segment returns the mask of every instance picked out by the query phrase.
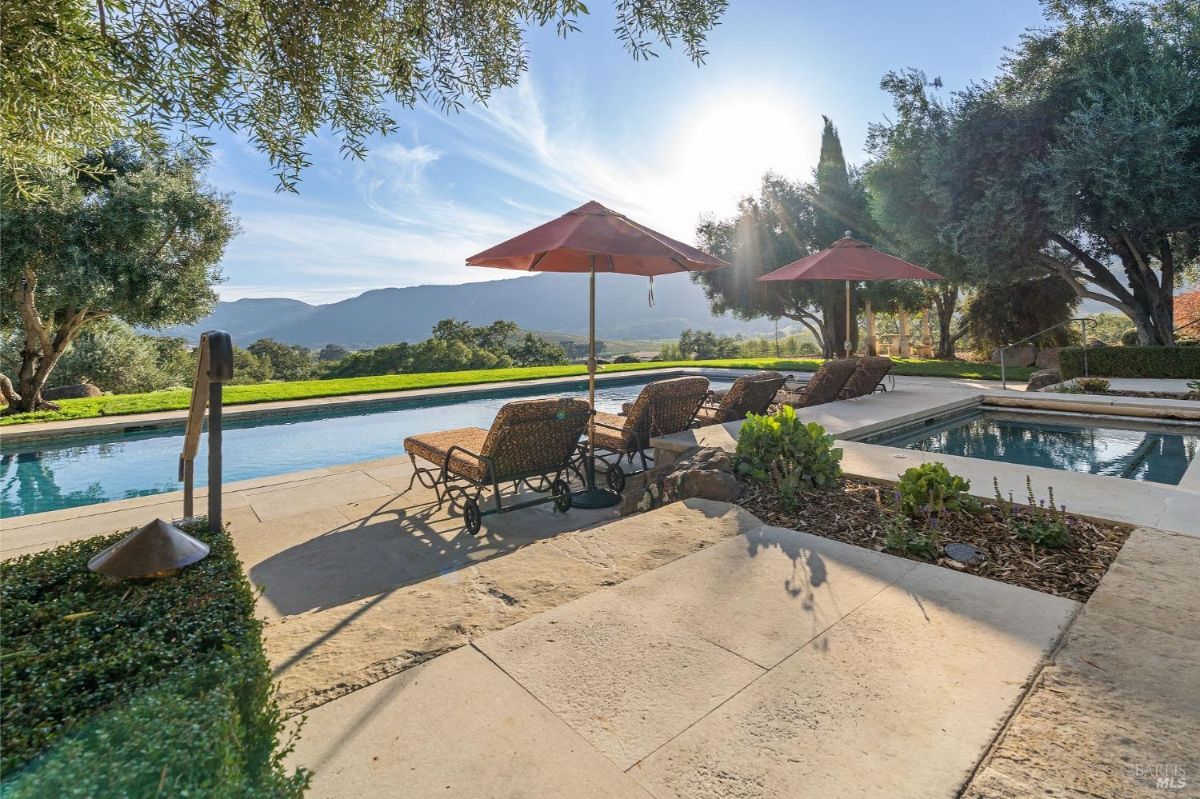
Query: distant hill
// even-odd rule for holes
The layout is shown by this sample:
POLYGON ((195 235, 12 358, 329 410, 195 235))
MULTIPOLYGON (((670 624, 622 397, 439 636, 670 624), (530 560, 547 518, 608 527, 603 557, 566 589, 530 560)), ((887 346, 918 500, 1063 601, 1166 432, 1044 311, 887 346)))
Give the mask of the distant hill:
MULTIPOLYGON (((228 331, 241 346, 265 337, 315 348, 331 342, 352 348, 366 348, 402 341, 415 342, 427 338, 434 323, 449 316, 481 326, 500 319, 513 321, 523 329, 586 335, 588 317, 588 281, 585 275, 546 274, 514 279, 457 285, 378 289, 336 303, 314 306, 291 299, 247 299, 219 303, 213 314, 196 325, 166 329, 162 334, 196 338, 201 331, 215 328, 228 331)), ((597 279, 597 338, 649 340, 676 338, 684 328, 706 329, 725 334, 766 334, 774 329, 770 321, 743 322, 727 316, 713 317, 701 288, 683 275, 658 278, 655 287, 656 305, 648 306, 648 280, 624 275, 599 275, 597 279)))
POLYGON ((230 302, 218 302, 214 312, 195 325, 170 327, 162 331, 146 331, 160 335, 181 336, 189 340, 197 339, 202 332, 214 329, 224 330, 231 333, 239 344, 244 345, 265 337, 271 337, 269 331, 282 325, 297 323, 318 310, 319 306, 314 306, 298 300, 283 298, 245 298, 230 302))

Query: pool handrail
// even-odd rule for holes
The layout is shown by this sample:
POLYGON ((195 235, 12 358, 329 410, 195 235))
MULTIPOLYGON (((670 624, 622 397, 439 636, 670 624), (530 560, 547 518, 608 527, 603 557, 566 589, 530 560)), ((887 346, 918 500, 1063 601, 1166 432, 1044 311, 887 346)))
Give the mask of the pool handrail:
POLYGON ((998 349, 1001 373, 1002 389, 1007 390, 1005 352, 1009 349, 1034 339, 1060 327, 1076 322, 1080 322, 1083 354, 1083 376, 1088 377, 1087 348, 1087 339, 1086 334, 1087 324, 1095 321, 1087 317, 1079 317, 1066 320, 1012 343, 1007 344, 998 349))
POLYGON ((184 518, 192 518, 194 513, 194 461, 198 452, 200 436, 204 428, 205 411, 208 410, 208 520, 210 529, 220 529, 222 522, 222 388, 233 376, 233 347, 230 333, 212 329, 201 335, 198 353, 196 374, 194 379, 182 450, 180 455, 178 479, 184 484, 184 518))

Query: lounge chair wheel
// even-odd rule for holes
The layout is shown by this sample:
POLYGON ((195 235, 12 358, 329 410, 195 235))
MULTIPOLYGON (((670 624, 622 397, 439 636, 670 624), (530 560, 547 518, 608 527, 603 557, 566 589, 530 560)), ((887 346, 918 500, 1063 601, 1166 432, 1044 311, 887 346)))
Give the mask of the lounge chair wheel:
POLYGON ((467 532, 473 536, 478 535, 481 529, 482 521, 480 508, 478 502, 474 499, 467 499, 464 504, 463 513, 464 522, 467 532))
POLYGON ((625 486, 626 480, 624 472, 619 464, 613 464, 608 469, 606 473, 606 483, 609 489, 621 494, 625 486))
POLYGON ((560 479, 556 479, 553 484, 552 489, 552 494, 554 498, 554 509, 559 512, 567 512, 572 506, 572 498, 569 486, 565 480, 560 479))

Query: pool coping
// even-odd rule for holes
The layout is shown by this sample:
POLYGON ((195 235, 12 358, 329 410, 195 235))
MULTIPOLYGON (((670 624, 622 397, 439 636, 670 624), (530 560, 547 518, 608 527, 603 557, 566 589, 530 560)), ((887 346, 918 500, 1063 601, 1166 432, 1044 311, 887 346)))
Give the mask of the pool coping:
MULTIPOLYGON (((382 392, 231 405, 223 406, 223 419, 283 416, 321 409, 356 408, 436 397, 459 397, 514 389, 546 387, 586 382, 587 377, 580 375, 382 392)), ((188 409, 97 417, 79 420, 55 421, 0 427, 0 442, 19 443, 34 439, 48 439, 85 434, 170 426, 187 422, 188 409)), ((653 375, 667 378, 686 375, 718 376, 735 376, 760 370, 707 367, 674 367, 669 369, 628 370, 609 374, 597 373, 597 383, 639 378, 653 375)))

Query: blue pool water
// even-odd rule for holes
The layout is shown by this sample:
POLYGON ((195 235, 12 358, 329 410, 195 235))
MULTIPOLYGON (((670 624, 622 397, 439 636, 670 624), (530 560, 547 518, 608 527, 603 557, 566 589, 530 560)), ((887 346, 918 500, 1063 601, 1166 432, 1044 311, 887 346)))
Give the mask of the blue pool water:
POLYGON ((1068 414, 1039 414, 983 410, 974 411, 888 432, 864 439, 869 443, 1025 465, 1177 485, 1200 446, 1200 426, 1079 417, 1068 414))
MULTIPOLYGON (((338 410, 325 409, 284 416, 246 418, 226 417, 224 428, 224 480, 228 482, 403 454, 403 438, 417 433, 471 426, 488 427, 502 404, 513 399, 586 394, 586 382, 563 385, 508 389, 465 396, 396 401, 385 405, 338 410)), ((8 517, 178 490, 183 486, 175 480, 184 431, 181 425, 20 442, 12 445, 0 441, 0 516, 8 517)), ((597 392, 597 410, 618 412, 622 403, 635 400, 646 378, 601 382, 597 392)), ((198 486, 207 479, 206 453, 203 439, 195 470, 198 486)), ((712 388, 727 388, 730 380, 712 380, 712 388)))

